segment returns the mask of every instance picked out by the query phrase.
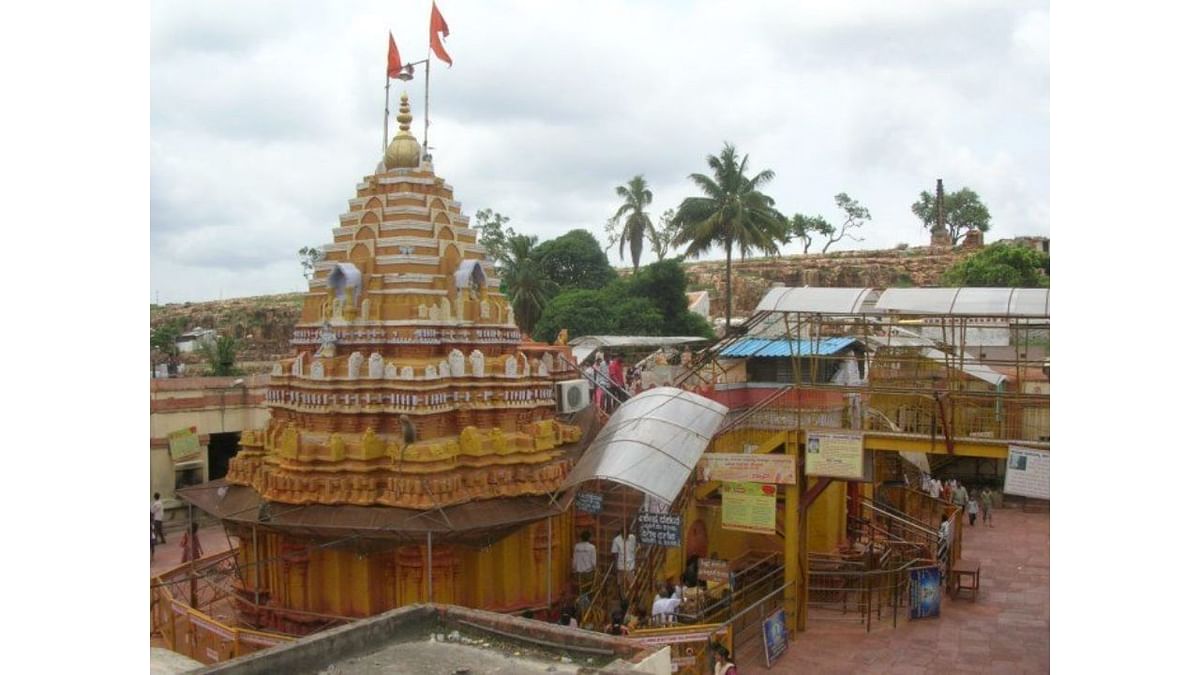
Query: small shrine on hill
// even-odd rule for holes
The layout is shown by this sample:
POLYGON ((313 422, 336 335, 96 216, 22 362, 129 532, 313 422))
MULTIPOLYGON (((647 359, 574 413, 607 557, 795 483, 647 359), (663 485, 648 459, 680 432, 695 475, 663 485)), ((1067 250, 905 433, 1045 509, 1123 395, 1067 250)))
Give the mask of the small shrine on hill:
POLYGON ((400 126, 375 173, 363 179, 318 263, 293 336, 294 355, 274 365, 267 400, 271 418, 264 429, 244 432, 226 479, 180 492, 184 500, 221 519, 240 542, 239 613, 251 625, 295 633, 317 630, 332 620, 368 616, 412 602, 438 601, 498 610, 545 605, 567 579, 571 542, 570 513, 551 499, 586 444, 591 418, 567 424, 556 416, 555 381, 574 377, 568 349, 523 340, 490 262, 448 184, 435 174, 429 157, 410 131, 411 116, 406 96, 397 117, 400 126))

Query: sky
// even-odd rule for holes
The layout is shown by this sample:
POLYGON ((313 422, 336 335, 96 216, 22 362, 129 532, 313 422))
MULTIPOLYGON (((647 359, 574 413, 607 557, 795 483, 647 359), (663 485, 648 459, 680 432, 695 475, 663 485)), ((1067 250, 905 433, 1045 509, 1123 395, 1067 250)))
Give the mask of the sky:
MULTIPOLYGON (((861 241, 842 240, 829 250, 880 249, 928 243, 928 235, 910 209, 918 194, 942 178, 948 192, 966 186, 977 191, 993 215, 988 241, 1019 235, 1049 235, 1049 2, 958 0, 783 2, 440 1, 438 5, 451 30, 445 43, 455 65, 432 64, 430 136, 435 171, 452 186, 467 215, 487 207, 509 216, 514 230, 548 239, 579 227, 603 237, 603 225, 620 204, 613 188, 642 173, 653 191, 652 218, 696 192, 687 175, 708 170, 705 160, 729 141, 749 157, 749 170, 773 169, 776 178, 764 188, 781 212, 837 217, 833 196, 844 191, 871 210, 861 241)), ((387 35, 392 30, 404 61, 426 58, 430 6, 427 0, 354 1, 154 0, 151 6, 150 99, 150 302, 170 303, 306 290, 297 250, 329 242, 360 181, 381 159, 387 35)), ((423 126, 423 77, 393 83, 388 138, 394 135, 397 94, 405 89, 413 104, 417 137, 423 126)))

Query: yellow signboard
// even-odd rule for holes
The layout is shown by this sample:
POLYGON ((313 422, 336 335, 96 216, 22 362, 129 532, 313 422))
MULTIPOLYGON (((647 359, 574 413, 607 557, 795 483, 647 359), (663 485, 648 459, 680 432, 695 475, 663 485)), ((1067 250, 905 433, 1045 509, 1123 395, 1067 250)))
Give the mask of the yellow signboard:
POLYGON ((793 484, 797 482, 796 460, 794 456, 773 454, 704 453, 699 461, 698 466, 701 479, 706 481, 711 480, 785 484, 793 484))
POLYGON ((776 500, 777 487, 775 485, 749 482, 724 482, 722 488, 722 528, 766 534, 775 534, 776 500))
POLYGON ((862 432, 844 431, 808 430, 806 435, 805 472, 806 476, 819 476, 855 480, 862 480, 864 476, 864 447, 862 432))
POLYGON ((200 454, 201 449, 196 427, 191 427, 168 433, 167 438, 171 457, 174 462, 179 462, 200 454))

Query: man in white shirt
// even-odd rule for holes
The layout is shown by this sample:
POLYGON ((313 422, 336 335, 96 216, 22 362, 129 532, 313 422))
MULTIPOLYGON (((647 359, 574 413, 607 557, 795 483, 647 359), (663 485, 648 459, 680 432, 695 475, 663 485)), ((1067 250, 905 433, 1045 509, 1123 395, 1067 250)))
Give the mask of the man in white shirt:
POLYGON ((597 559, 597 554, 595 545, 590 542, 591 534, 591 530, 585 530, 580 537, 581 540, 575 544, 573 555, 573 571, 579 576, 590 575, 594 572, 597 559))
POLYGON ((163 530, 163 520, 164 506, 160 494, 156 492, 154 498, 151 508, 155 535, 160 543, 166 543, 166 539, 163 530))
POLYGON ((652 605, 652 621, 656 624, 667 624, 674 623, 676 610, 683 600, 673 596, 673 592, 669 585, 665 585, 660 590, 652 605))
POLYGON ((611 551, 615 558, 616 568, 621 581, 622 590, 627 589, 632 585, 635 570, 637 541, 635 535, 631 532, 624 536, 618 534, 614 539, 611 551))

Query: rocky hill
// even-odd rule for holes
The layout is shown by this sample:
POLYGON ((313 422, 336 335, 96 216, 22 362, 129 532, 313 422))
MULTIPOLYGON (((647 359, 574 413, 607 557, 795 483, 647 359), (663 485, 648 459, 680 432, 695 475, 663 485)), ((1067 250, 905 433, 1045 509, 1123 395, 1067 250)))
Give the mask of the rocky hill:
MULTIPOLYGON (((772 284, 823 286, 871 287, 934 286, 947 268, 971 252, 963 249, 934 249, 927 246, 875 251, 850 251, 769 258, 754 258, 734 262, 734 285, 735 315, 749 314, 772 284)), ((187 330, 198 328, 215 329, 219 334, 236 336, 241 342, 240 359, 242 369, 253 372, 269 370, 270 362, 291 353, 290 340, 292 328, 299 316, 303 294, 293 293, 214 301, 151 306, 151 328, 176 318, 182 318, 187 330)), ((724 261, 706 261, 686 264, 690 290, 709 290, 713 317, 723 315, 724 299, 724 261)), ((197 363, 200 357, 187 354, 183 361, 197 363)))

